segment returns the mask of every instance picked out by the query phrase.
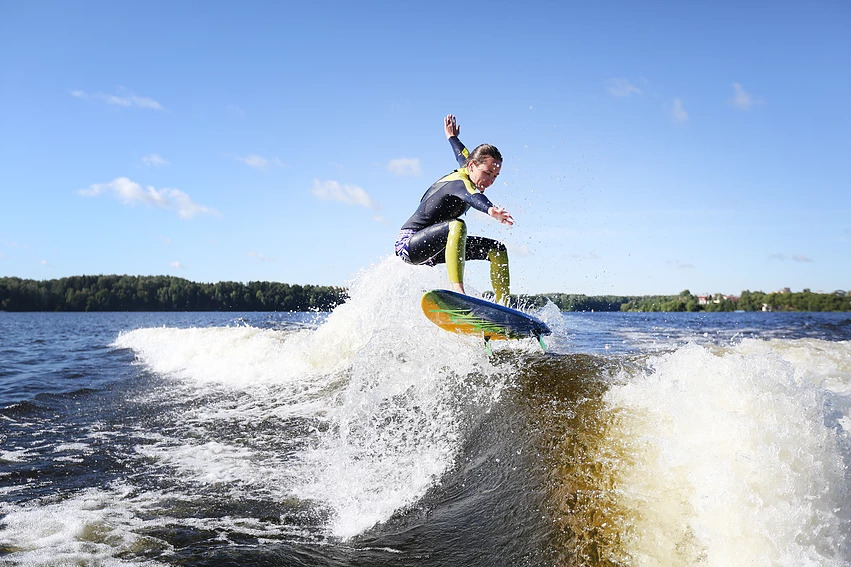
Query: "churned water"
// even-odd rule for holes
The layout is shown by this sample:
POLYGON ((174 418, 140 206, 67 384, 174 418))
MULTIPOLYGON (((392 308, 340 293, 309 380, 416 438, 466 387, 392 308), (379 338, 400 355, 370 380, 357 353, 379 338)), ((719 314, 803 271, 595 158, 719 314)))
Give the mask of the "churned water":
POLYGON ((848 465, 851 461, 851 317, 847 314, 667 314, 561 313, 551 304, 535 313, 554 329, 545 355, 534 340, 496 343, 490 358, 480 340, 444 333, 421 316, 418 299, 424 290, 441 286, 442 273, 389 260, 359 274, 351 286, 351 298, 331 313, 104 313, 82 314, 0 313, 0 565, 378 565, 825 565, 846 566, 851 561, 848 465))

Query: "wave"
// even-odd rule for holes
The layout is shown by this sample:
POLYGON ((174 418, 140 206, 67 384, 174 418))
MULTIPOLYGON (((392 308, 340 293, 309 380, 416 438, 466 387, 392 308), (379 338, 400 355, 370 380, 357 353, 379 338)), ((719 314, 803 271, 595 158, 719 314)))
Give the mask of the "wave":
MULTIPOLYGON (((50 564, 88 559, 111 563, 177 556, 219 545, 238 555, 242 542, 295 547, 314 558, 313 564, 498 564, 611 565, 700 564, 845 565, 849 558, 849 427, 851 423, 851 342, 803 338, 744 339, 670 344, 596 355, 576 353, 575 322, 550 305, 535 313, 552 327, 551 352, 543 355, 534 340, 495 343, 491 358, 480 340, 446 333, 423 318, 418 304, 422 291, 442 286, 442 271, 405 265, 392 257, 358 274, 350 286, 350 299, 325 317, 305 325, 143 328, 119 334, 112 347, 132 350, 140 367, 116 406, 74 437, 68 425, 56 446, 45 449, 56 462, 109 461, 100 484, 41 499, 25 499, 23 484, 7 492, 19 503, 1 503, 0 554, 50 564)), ((40 458, 39 451, 21 449, 0 454, 0 460, 23 470, 40 458)), ((24 405, 6 408, 5 419, 25 421, 34 409, 24 405)), ((607 344, 614 335, 600 328, 607 344)))
MULTIPOLYGON (((350 287, 350 298, 315 328, 296 330, 260 329, 247 326, 184 329, 148 328, 120 334, 114 346, 133 349, 139 361, 157 374, 178 379, 189 390, 200 385, 239 392, 243 396, 236 407, 199 406, 183 419, 203 430, 227 416, 240 421, 292 420, 284 435, 297 450, 281 458, 260 457, 257 452, 246 454, 242 448, 202 445, 188 452, 174 449, 177 441, 162 442, 146 451, 152 458, 182 461, 173 465, 184 470, 246 479, 247 472, 234 469, 233 462, 266 460, 271 468, 287 473, 274 475, 281 483, 280 498, 299 498, 330 509, 329 535, 344 538, 353 537, 417 501, 453 465, 469 425, 496 403, 512 372, 492 364, 481 341, 445 333, 422 317, 418 302, 424 290, 439 287, 442 274, 427 268, 414 268, 390 259, 360 274, 350 287), (202 453, 219 463, 195 462, 202 453)), ((538 348, 530 341, 520 349, 538 348)), ((281 436, 281 430, 271 430, 267 434, 281 436)))
MULTIPOLYGON (((669 352, 610 358, 558 355, 545 362, 530 362, 533 345, 511 345, 490 360, 477 341, 444 333, 430 325, 417 311, 421 292, 440 285, 438 271, 411 268, 390 260, 360 274, 351 287, 351 298, 316 328, 285 331, 239 327, 204 329, 144 329, 121 335, 115 345, 128 346, 153 370, 190 381, 247 391, 253 399, 228 412, 242 419, 297 419, 306 424, 288 457, 269 464, 283 487, 278 496, 313 502, 329 510, 326 528, 332 537, 352 538, 410 508, 457 466, 460 452, 481 419, 523 375, 582 376, 562 410, 547 413, 545 421, 559 433, 551 475, 552 505, 565 538, 556 546, 567 555, 630 563, 681 561, 723 565, 738 557, 770 558, 780 564, 819 561, 847 554, 848 518, 836 511, 846 509, 848 403, 845 397, 851 371, 848 343, 803 339, 744 340, 728 347, 691 344, 669 352)), ((568 330, 550 305, 537 314, 554 326, 553 344, 569 347, 568 330)), ((193 453, 213 453, 219 463, 257 459, 234 447, 193 453)), ((221 419, 221 411, 207 406, 198 421, 221 419)), ((200 463, 195 470, 211 471, 211 463, 200 463)), ((242 474, 228 469, 227 478, 242 474)))
POLYGON ((748 340, 729 348, 688 345, 619 370, 601 397, 580 401, 569 424, 577 428, 563 435, 551 485, 555 521, 562 527, 558 545, 565 556, 595 564, 625 565, 696 564, 847 565, 851 527, 848 506, 848 432, 849 399, 842 397, 851 383, 851 343, 812 340, 775 340, 748 340))

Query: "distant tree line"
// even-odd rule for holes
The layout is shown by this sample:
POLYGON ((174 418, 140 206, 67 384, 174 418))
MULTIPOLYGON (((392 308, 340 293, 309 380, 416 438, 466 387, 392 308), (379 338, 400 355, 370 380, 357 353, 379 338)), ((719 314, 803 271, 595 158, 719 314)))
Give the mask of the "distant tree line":
POLYGON ((271 282, 250 282, 246 284, 235 282, 199 283, 171 276, 136 276, 101 275, 97 276, 79 276, 40 281, 8 277, 0 278, 0 310, 9 311, 296 311, 329 310, 346 299, 346 290, 338 287, 290 284, 271 282))
MULTIPOLYGON (((737 305, 737 300, 718 294, 708 297, 702 302, 687 289, 676 296, 654 296, 635 298, 621 305, 620 310, 627 312, 633 311, 646 312, 696 312, 700 311, 715 312, 731 312, 743 308, 737 305)), ((763 305, 759 304, 758 308, 749 310, 761 310, 763 305)))
POLYGON ((761 310, 764 304, 769 310, 780 311, 851 311, 851 297, 847 292, 839 290, 833 293, 813 293, 808 288, 800 292, 774 292, 770 293, 743 291, 738 303, 738 308, 751 311, 756 310, 761 310))
POLYGON ((590 296, 559 293, 517 296, 521 303, 541 307, 551 300, 561 311, 688 312, 729 312, 737 310, 752 311, 851 311, 851 297, 846 291, 840 290, 833 293, 814 293, 806 289, 801 292, 778 292, 744 291, 739 298, 715 294, 701 302, 699 297, 693 295, 689 290, 685 290, 678 295, 626 296, 590 296))
MULTIPOLYGON (((137 276, 99 275, 95 276, 79 276, 40 281, 10 277, 0 277, 0 310, 5 311, 327 311, 346 300, 347 290, 339 287, 262 282, 241 283, 237 282, 197 283, 171 276, 137 276)), ((851 299, 847 292, 814 293, 807 289, 801 292, 775 292, 771 293, 744 291, 738 299, 716 294, 702 302, 687 289, 675 296, 593 296, 559 293, 514 296, 521 305, 541 307, 552 301, 561 311, 588 312, 641 311, 645 312, 748 311, 851 311, 851 299)))
POLYGON ((553 293, 549 294, 523 295, 518 296, 519 304, 524 305, 531 305, 537 307, 543 307, 549 300, 562 311, 580 312, 585 311, 596 311, 600 312, 613 311, 620 311, 622 304, 628 301, 631 297, 619 296, 590 296, 579 294, 553 293))

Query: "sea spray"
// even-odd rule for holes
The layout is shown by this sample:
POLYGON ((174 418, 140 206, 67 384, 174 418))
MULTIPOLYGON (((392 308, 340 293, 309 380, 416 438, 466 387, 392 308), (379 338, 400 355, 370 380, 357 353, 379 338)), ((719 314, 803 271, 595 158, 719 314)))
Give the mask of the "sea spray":
POLYGON ((506 377, 491 364, 480 341, 455 336, 438 329, 423 317, 418 303, 424 290, 437 286, 434 272, 390 262, 361 276, 350 290, 350 300, 335 311, 317 334, 338 332, 340 328, 355 329, 364 334, 351 358, 345 385, 329 403, 326 434, 320 436, 312 449, 299 455, 300 476, 306 480, 294 489, 299 496, 322 502, 334 511, 329 533, 345 539, 389 518, 395 512, 417 501, 452 464, 461 444, 465 426, 497 399, 506 377))
POLYGON ((797 379, 793 365, 772 350, 752 354, 756 347, 749 344, 741 348, 719 349, 689 345, 668 354, 650 356, 645 371, 624 371, 602 399, 603 405, 590 404, 597 422, 585 458, 565 470, 564 482, 576 487, 578 479, 601 496, 596 507, 585 501, 582 521, 571 520, 570 530, 592 529, 592 552, 580 545, 573 553, 603 559, 602 563, 644 565, 672 564, 731 565, 845 565, 850 522, 840 512, 847 500, 847 474, 843 462, 841 440, 825 422, 825 392, 809 381, 797 379))
POLYGON ((141 329, 122 334, 114 345, 132 348, 140 361, 160 375, 177 377, 184 383, 173 386, 187 389, 182 398, 199 398, 182 420, 206 436, 222 422, 262 422, 269 419, 300 420, 302 435, 289 443, 293 449, 285 457, 268 453, 274 441, 263 441, 263 434, 227 443, 187 443, 180 435, 138 448, 140 453, 166 464, 195 480, 225 480, 248 489, 262 485, 261 477, 275 480, 280 498, 295 496, 329 511, 328 534, 344 538, 354 536, 417 501, 453 463, 467 426, 495 403, 510 373, 493 365, 481 341, 444 332, 424 318, 419 305, 422 292, 443 285, 443 271, 406 265, 393 257, 359 273, 349 287, 349 299, 337 308, 316 328, 288 332, 242 326, 196 329, 141 329), (221 392, 215 403, 201 401, 213 391, 221 392), (206 389, 192 394, 193 384, 204 384, 206 389))

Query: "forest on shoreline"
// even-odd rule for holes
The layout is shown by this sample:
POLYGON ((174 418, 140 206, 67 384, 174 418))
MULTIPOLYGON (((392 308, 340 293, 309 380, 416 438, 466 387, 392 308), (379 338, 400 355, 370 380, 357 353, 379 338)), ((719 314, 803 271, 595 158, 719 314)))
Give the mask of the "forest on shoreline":
POLYGON ((347 296, 344 288, 328 286, 288 284, 273 282, 250 282, 246 284, 234 282, 198 283, 172 276, 154 276, 100 275, 96 276, 78 276, 49 280, 32 280, 9 277, 0 277, 0 311, 265 311, 327 311, 344 301, 347 296))
MULTIPOLYGON (((43 311, 72 312, 95 311, 329 311, 347 299, 346 288, 330 286, 289 284, 274 282, 232 282, 198 283, 172 276, 83 275, 50 280, 34 280, 0 276, 0 311, 43 311)), ((785 291, 781 292, 743 291, 739 297, 721 296, 695 296, 686 289, 677 296, 593 296, 559 293, 512 296, 521 305, 543 306, 550 300, 562 311, 639 312, 756 311, 851 311, 851 297, 845 290, 832 293, 795 292, 785 291)))
POLYGON ((552 301, 561 311, 681 312, 785 311, 806 311, 811 312, 834 311, 851 311, 851 296, 845 291, 837 291, 833 293, 814 293, 809 290, 800 292, 780 291, 767 293, 760 291, 743 291, 739 297, 724 296, 720 293, 704 297, 692 295, 689 290, 685 290, 678 295, 628 296, 593 296, 562 294, 561 293, 527 296, 520 296, 528 303, 538 306, 544 306, 547 300, 552 301))

